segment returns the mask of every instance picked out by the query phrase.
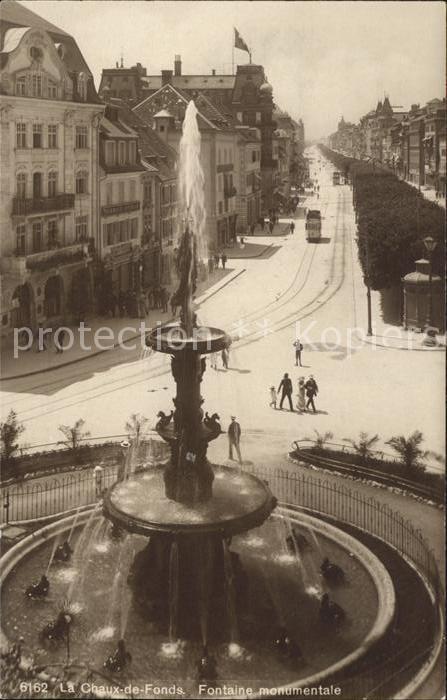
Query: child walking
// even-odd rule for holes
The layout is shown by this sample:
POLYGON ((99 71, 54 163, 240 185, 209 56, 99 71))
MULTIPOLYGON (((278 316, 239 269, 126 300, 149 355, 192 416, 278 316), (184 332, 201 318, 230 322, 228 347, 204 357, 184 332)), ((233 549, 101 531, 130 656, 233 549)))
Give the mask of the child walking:
POLYGON ((277 406, 277 394, 276 390, 274 386, 270 386, 270 396, 271 402, 270 400, 269 406, 272 407, 276 410, 277 406))

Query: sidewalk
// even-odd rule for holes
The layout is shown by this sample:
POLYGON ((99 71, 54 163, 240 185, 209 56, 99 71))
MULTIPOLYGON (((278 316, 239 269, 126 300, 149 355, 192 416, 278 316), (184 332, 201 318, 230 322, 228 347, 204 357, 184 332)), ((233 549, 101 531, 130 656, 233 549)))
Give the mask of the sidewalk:
MULTIPOLYGON (((112 350, 118 346, 133 341, 138 348, 141 331, 141 324, 144 324, 143 328, 148 330, 160 323, 165 323, 174 320, 170 312, 164 313, 160 310, 152 310, 143 319, 127 317, 112 318, 107 316, 90 318, 85 321, 83 339, 77 326, 66 326, 73 331, 72 346, 66 349, 62 354, 56 353, 53 343, 49 340, 47 351, 38 352, 34 349, 20 351, 17 358, 14 358, 12 339, 2 348, 1 365, 1 375, 2 381, 22 378, 79 362, 112 350)), ((198 284, 196 299, 197 308, 209 298, 246 271, 241 265, 236 268, 219 269, 214 271, 210 278, 198 284)), ((141 352, 145 347, 141 345, 141 352)))
MULTIPOLYGON (((437 204, 442 208, 446 209, 446 198, 442 197, 436 198, 435 193, 436 195, 435 189, 431 187, 423 185, 420 191, 424 198, 437 204)), ((416 184, 407 180, 404 181, 416 189, 419 189, 419 186, 416 184)))

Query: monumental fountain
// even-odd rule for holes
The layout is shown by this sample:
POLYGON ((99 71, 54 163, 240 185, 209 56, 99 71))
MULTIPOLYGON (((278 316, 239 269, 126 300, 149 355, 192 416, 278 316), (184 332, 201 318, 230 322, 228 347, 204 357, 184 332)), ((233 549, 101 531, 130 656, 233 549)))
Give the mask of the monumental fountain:
POLYGON ((156 431, 169 448, 169 458, 158 465, 151 460, 140 470, 132 468, 128 443, 122 447, 126 455, 117 481, 105 494, 102 504, 42 529, 7 568, 3 597, 4 629, 8 637, 22 636, 39 663, 49 669, 72 663, 86 667, 93 677, 106 673, 132 679, 141 687, 140 697, 157 697, 157 688, 176 681, 189 698, 197 695, 197 681, 212 685, 227 681, 243 684, 233 695, 242 695, 250 687, 254 696, 262 686, 276 687, 298 682, 306 685, 311 675, 322 677, 360 654, 390 622, 390 615, 383 612, 389 581, 386 571, 366 564, 372 556, 351 538, 308 514, 276 509, 277 503, 266 481, 241 468, 212 464, 208 458, 208 445, 222 433, 215 405, 206 412, 201 391, 207 355, 228 348, 232 340, 223 330, 198 324, 194 301, 198 262, 206 253, 205 218, 199 132, 195 105, 191 101, 186 111, 180 153, 180 187, 184 223, 177 249, 178 286, 175 300, 181 310, 178 322, 156 327, 145 339, 151 349, 171 357, 171 370, 177 388, 171 411, 159 411, 156 431), (347 576, 336 585, 338 605, 330 609, 333 587, 320 568, 328 557, 338 562, 347 576), (345 621, 343 608, 350 612, 345 621))

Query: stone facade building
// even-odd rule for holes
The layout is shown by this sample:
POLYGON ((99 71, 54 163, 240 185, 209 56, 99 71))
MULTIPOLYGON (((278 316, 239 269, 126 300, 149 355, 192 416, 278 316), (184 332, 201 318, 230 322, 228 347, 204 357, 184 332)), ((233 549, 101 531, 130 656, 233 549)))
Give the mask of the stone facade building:
POLYGON ((81 316, 92 301, 91 261, 98 230, 98 130, 103 108, 95 90, 91 73, 74 39, 19 4, 10 1, 2 4, 1 39, 1 200, 0 204, 1 248, 1 330, 7 336, 15 327, 26 326, 36 328, 38 324, 54 325, 81 316))

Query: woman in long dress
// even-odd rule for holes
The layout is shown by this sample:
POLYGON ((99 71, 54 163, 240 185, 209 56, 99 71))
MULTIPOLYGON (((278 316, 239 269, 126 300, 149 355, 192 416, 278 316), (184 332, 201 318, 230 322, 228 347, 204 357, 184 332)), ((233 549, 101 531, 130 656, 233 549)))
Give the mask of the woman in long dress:
POLYGON ((305 382, 304 377, 300 377, 299 380, 298 385, 297 404, 297 408, 300 412, 304 412, 305 410, 306 397, 305 394, 305 382))

